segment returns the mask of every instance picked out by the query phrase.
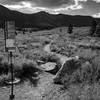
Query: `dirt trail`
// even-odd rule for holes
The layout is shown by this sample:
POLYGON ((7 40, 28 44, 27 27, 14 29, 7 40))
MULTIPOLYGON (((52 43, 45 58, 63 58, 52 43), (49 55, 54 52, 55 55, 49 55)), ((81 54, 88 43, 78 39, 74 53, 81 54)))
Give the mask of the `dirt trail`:
MULTIPOLYGON (((53 83, 52 79, 53 81, 53 75, 52 75, 48 73, 45 73, 41 75, 40 78, 38 86, 34 89, 31 89, 31 91, 25 93, 25 96, 26 94, 29 98, 31 95, 32 99, 33 100, 44 100, 44 99, 46 92, 51 91, 52 88, 50 87, 54 85, 52 85, 53 83)), ((48 93, 48 95, 49 95, 49 94, 48 93)), ((48 99, 47 98, 47 100, 48 100, 48 99)))
MULTIPOLYGON (((53 83, 53 78, 56 76, 49 73, 44 72, 38 76, 40 77, 39 82, 37 86, 37 87, 30 86, 27 82, 27 85, 26 82, 23 86, 17 85, 19 86, 14 86, 14 88, 15 100, 61 100, 60 97, 61 95, 59 91, 60 87, 62 87, 61 85, 57 85, 53 83)), ((57 54, 53 52, 51 52, 50 47, 51 44, 49 44, 44 47, 44 51, 49 52, 47 53, 56 54, 60 59, 61 57, 61 62, 64 63, 68 58, 59 54, 57 54)), ((0 94, 0 100, 2 99, 6 100, 10 97, 8 97, 10 93, 9 90, 11 89, 7 88, 3 89, 2 87, 2 90, 0 87, 0 90, 3 92, 1 93, 0 94), (3 91, 6 90, 6 93, 3 91), (2 94, 5 93, 4 95, 2 94), (7 95, 6 97, 4 96, 7 95)))
MULTIPOLYGON (((54 75, 44 72, 45 73, 41 73, 40 76, 40 78, 38 82, 38 85, 34 87, 35 86, 30 85, 29 82, 25 82, 24 84, 14 86, 14 93, 15 97, 14 100, 55 100, 53 99, 49 99, 54 97, 53 93, 59 93, 57 92, 57 88, 58 89, 62 86, 53 84, 53 79, 54 75)), ((10 87, 0 87, 0 100, 7 100, 9 99, 10 91, 10 87)), ((56 97, 58 97, 57 94, 56 95, 56 97)), ((58 100, 57 98, 56 100, 58 100)))
POLYGON ((50 49, 50 47, 51 43, 49 44, 48 44, 44 47, 44 51, 49 52, 47 53, 52 53, 50 49))
MULTIPOLYGON (((59 91, 58 93, 60 86, 61 88, 61 85, 57 85, 53 83, 53 78, 56 76, 49 73, 44 72, 44 74, 43 72, 40 76, 39 83, 37 87, 33 89, 32 88, 25 92, 25 94, 27 97, 27 98, 28 100, 32 100, 30 99, 28 99, 28 98, 32 98, 32 99, 33 100, 59 100, 60 95, 59 91)), ((48 53, 55 54, 54 52, 51 52, 50 47, 51 44, 49 44, 44 47, 44 51, 46 51, 48 53)), ((56 54, 60 59, 61 57, 61 62, 64 63, 68 58, 59 54, 56 54)))

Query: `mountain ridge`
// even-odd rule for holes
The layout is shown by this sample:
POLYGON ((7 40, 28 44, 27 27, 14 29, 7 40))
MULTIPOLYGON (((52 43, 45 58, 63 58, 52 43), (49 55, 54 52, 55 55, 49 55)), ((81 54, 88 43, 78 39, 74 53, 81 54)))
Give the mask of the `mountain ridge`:
MULTIPOLYGON (((81 27, 82 26, 90 26, 93 19, 93 17, 89 16, 73 15, 58 14, 54 15, 55 14, 50 14, 44 11, 42 11, 32 14, 25 14, 17 11, 11 10, 1 5, 0 6, 0 26, 2 26, 4 21, 7 20, 14 20, 16 22, 16 26, 19 27, 33 27, 41 29, 53 28, 57 27, 68 26, 70 23, 77 27, 77 26, 81 27)), ((97 22, 98 23, 100 22, 100 18, 94 18, 97 22)))

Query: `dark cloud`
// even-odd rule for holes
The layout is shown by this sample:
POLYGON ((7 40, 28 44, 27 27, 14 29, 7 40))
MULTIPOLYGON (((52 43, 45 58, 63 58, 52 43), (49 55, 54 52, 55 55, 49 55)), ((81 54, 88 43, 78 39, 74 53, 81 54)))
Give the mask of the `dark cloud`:
POLYGON ((4 6, 9 8, 10 9, 16 10, 26 13, 32 13, 37 12, 42 10, 47 11, 51 13, 59 13, 79 15, 100 15, 100 0, 0 0, 0 4, 4 5, 4 6))
POLYGON ((100 0, 93 0, 95 1, 91 0, 89 0, 85 3, 83 3, 84 9, 86 10, 87 9, 89 14, 99 13, 100 11, 100 3, 98 2, 99 3, 95 2, 100 0))
POLYGON ((20 0, 16 1, 18 0, 0 0, 0 4, 4 4, 2 5, 9 4, 10 5, 11 4, 15 4, 20 2, 20 0))
POLYGON ((73 0, 32 0, 32 2, 37 4, 37 6, 46 7, 51 7, 49 8, 54 7, 58 7, 64 4, 64 5, 67 4, 72 4, 73 2, 73 0))
POLYGON ((74 3, 74 0, 0 0, 1 3, 4 4, 16 4, 23 1, 32 2, 30 3, 35 4, 40 7, 47 7, 52 8, 53 7, 54 8, 59 7, 64 4, 65 5, 66 4, 70 4, 74 3))
POLYGON ((81 4, 81 2, 87 1, 85 0, 23 0, 25 1, 21 0, 14 0, 12 1, 14 2, 10 2, 13 0, 4 0, 5 1, 1 0, 4 2, 1 2, 4 6, 10 9, 15 10, 17 10, 25 13, 29 12, 27 13, 33 13, 37 11, 37 12, 42 10, 43 11, 52 12, 50 13, 54 13, 58 14, 56 13, 66 12, 68 10, 74 10, 81 9, 83 8, 81 4))

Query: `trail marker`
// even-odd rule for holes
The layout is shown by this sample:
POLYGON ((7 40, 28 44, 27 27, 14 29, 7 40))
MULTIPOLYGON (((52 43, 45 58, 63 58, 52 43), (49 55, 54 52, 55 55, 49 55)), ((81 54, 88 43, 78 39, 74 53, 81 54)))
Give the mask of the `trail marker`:
POLYGON ((13 57, 12 59, 13 55, 13 51, 14 53, 16 48, 15 47, 15 22, 13 21, 6 21, 5 24, 5 31, 4 35, 5 45, 5 51, 7 51, 9 55, 8 58, 8 63, 10 59, 10 63, 11 75, 11 84, 12 82, 11 87, 11 91, 10 100, 13 100, 15 96, 13 93, 13 82, 14 78, 13 73, 13 62, 12 64, 13 57))
POLYGON ((15 45, 14 47, 15 39, 15 22, 13 21, 6 21, 5 24, 5 31, 4 35, 5 43, 5 51, 7 51, 13 49, 14 50, 15 45))

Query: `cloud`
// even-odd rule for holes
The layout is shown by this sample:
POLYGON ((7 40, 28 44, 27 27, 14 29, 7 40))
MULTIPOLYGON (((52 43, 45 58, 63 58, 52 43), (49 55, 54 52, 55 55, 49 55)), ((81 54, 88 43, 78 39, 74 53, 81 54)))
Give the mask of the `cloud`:
POLYGON ((12 5, 7 4, 3 5, 6 7, 14 10, 25 8, 31 8, 32 6, 30 2, 26 2, 22 1, 22 2, 17 3, 19 4, 10 4, 12 5))
POLYGON ((99 13, 92 15, 92 16, 96 18, 100 18, 100 13, 99 13))
POLYGON ((74 0, 0 0, 0 3, 5 4, 9 4, 7 5, 13 4, 17 4, 21 2, 29 2, 33 4, 35 4, 39 7, 43 7, 54 8, 58 7, 64 4, 70 4, 74 3, 74 0))
POLYGON ((42 7, 52 8, 56 8, 62 6, 64 4, 71 4, 75 2, 72 0, 32 0, 33 3, 37 4, 37 6, 42 7))
POLYGON ((44 11, 48 12, 52 14, 57 14, 61 13, 63 14, 78 15, 88 15, 98 18, 100 17, 100 13, 97 12, 100 12, 100 0, 0 0, 0 3, 6 7, 12 10, 16 10, 24 13, 35 13, 40 11, 44 11))
POLYGON ((82 3, 82 2, 86 2, 88 0, 23 0, 25 1, 17 0, 13 0, 12 4, 10 4, 10 2, 11 0, 6 1, 9 3, 7 5, 5 2, 4 6, 8 8, 13 10, 17 10, 24 13, 35 13, 41 11, 45 11, 55 14, 61 13, 62 11, 75 10, 81 9, 83 8, 82 3))
POLYGON ((10 0, 0 0, 1 4, 5 5, 6 4, 11 5, 15 4, 19 4, 23 2, 31 2, 29 3, 34 4, 38 7, 42 7, 51 8, 55 8, 62 7, 64 5, 68 5, 66 6, 73 5, 78 5, 79 2, 85 2, 88 0, 12 0, 14 1, 10 0))
POLYGON ((100 0, 92 0, 95 1, 96 3, 100 3, 100 0))

